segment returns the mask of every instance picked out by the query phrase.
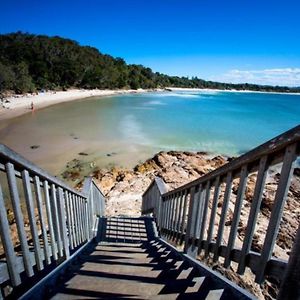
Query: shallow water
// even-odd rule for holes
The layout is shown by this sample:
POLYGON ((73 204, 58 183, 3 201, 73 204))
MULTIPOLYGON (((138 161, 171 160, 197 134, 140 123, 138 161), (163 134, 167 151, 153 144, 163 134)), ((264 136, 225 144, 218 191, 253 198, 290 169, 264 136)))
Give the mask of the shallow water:
POLYGON ((52 106, 8 121, 2 121, 0 125, 0 141, 55 175, 59 175, 68 162, 75 158, 89 162, 89 166, 109 167, 115 165, 127 167, 131 167, 161 150, 180 150, 203 151, 220 154, 231 155, 238 155, 295 126, 300 123, 300 95, 254 93, 210 92, 176 92, 133 94, 99 98, 84 99, 52 106), (30 149, 31 145, 39 145, 38 149, 30 149), (80 151, 89 155, 79 155, 80 151))

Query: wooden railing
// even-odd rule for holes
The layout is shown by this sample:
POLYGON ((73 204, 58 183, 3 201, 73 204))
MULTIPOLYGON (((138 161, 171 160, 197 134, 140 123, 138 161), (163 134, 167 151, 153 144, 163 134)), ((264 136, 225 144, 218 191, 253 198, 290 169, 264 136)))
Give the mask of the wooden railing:
POLYGON ((238 274, 244 274, 246 266, 250 268, 256 276, 256 282, 261 283, 266 276, 270 276, 282 282, 287 263, 272 256, 273 251, 283 213, 283 209, 287 196, 295 164, 300 151, 300 125, 289 131, 277 137, 232 161, 190 183, 166 193, 158 193, 159 187, 155 188, 157 180, 152 183, 150 188, 143 194, 142 213, 146 214, 153 213, 156 219, 161 235, 180 244, 184 243, 184 249, 187 254, 195 257, 201 253, 205 257, 212 256, 215 262, 224 257, 224 267, 229 267, 232 261, 238 263, 238 274), (276 172, 280 173, 275 196, 273 200, 272 206, 261 251, 252 251, 251 248, 261 206, 268 173, 276 165, 276 172), (250 205, 246 219, 247 223, 242 241, 237 241, 238 231, 242 208, 245 203, 245 193, 250 175, 255 184, 254 192, 251 196, 250 205), (236 195, 231 191, 235 185, 236 189, 236 195), (229 206, 232 214, 229 218, 229 206))
POLYGON ((94 237, 97 229, 97 217, 104 215, 104 196, 94 183, 91 178, 87 178, 82 192, 75 190, 56 178, 50 175, 5 146, 0 144, 0 233, 2 250, 0 268, 0 283, 2 288, 7 286, 18 287, 29 280, 26 279, 40 274, 44 269, 51 270, 63 262, 69 259, 71 255, 94 237))

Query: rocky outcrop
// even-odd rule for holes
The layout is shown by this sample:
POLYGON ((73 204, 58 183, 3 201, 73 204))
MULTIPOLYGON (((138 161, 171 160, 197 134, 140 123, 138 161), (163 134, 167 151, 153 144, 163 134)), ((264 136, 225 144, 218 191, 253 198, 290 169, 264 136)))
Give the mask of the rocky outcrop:
POLYGON ((198 178, 204 174, 211 171, 227 162, 227 158, 219 156, 215 157, 211 157, 205 153, 201 152, 197 153, 187 152, 171 151, 169 152, 161 152, 157 154, 152 158, 143 163, 138 165, 132 169, 113 168, 110 170, 96 170, 92 175, 97 181, 102 190, 108 198, 107 207, 107 213, 114 215, 123 214, 140 215, 141 197, 143 193, 149 185, 156 175, 160 177, 168 184, 170 190, 198 178), (126 198, 128 202, 124 203, 123 200, 126 193, 126 198), (126 214, 123 206, 125 205, 126 214), (134 202, 134 207, 131 206, 134 202))

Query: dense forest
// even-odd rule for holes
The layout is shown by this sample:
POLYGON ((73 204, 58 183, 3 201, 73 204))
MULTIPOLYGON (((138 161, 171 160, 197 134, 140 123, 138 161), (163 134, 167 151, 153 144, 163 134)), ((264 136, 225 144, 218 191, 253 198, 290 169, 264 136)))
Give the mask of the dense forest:
POLYGON ((109 55, 100 53, 98 49, 88 46, 81 46, 75 41, 56 36, 52 37, 17 32, 10 34, 0 35, 0 93, 11 91, 19 94, 41 90, 54 90, 67 89, 72 87, 90 89, 96 88, 103 89, 132 88, 130 89, 146 88, 144 89, 172 87, 223 89, 251 90, 264 91, 289 92, 300 92, 300 88, 264 86, 252 84, 231 84, 207 81, 194 77, 190 79, 186 77, 170 76, 153 71, 149 68, 139 65, 132 65, 128 64, 121 58, 115 58, 109 55))

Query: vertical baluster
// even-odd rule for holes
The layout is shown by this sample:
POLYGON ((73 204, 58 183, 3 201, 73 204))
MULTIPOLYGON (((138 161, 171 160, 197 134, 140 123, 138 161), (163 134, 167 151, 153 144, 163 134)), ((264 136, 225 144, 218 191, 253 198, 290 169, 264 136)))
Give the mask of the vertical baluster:
POLYGON ((190 240, 192 237, 192 233, 194 232, 196 223, 196 216, 197 212, 196 208, 197 204, 196 198, 195 196, 196 188, 194 185, 190 190, 190 195, 189 206, 188 217, 186 233, 185 237, 185 241, 184 250, 189 256, 193 257, 197 256, 196 255, 195 251, 192 251, 193 246, 191 245, 190 240))
POLYGON ((74 195, 74 202, 76 214, 75 217, 76 215, 76 225, 77 239, 78 245, 80 245, 82 241, 81 240, 80 222, 80 215, 79 210, 78 199, 77 195, 74 195))
POLYGON ((70 205, 69 192, 67 191, 64 192, 65 200, 66 214, 67 218, 68 236, 70 247, 71 251, 74 247, 73 242, 73 236, 72 225, 71 216, 70 205))
POLYGON ((297 147, 296 143, 287 147, 285 153, 280 177, 275 197, 272 211, 263 247, 260 262, 260 270, 256 274, 256 282, 261 283, 264 278, 264 274, 267 263, 271 256, 274 246, 278 232, 284 206, 287 194, 289 189, 294 167, 293 164, 297 157, 296 153, 297 147))
POLYGON ((195 210, 196 210, 196 217, 195 223, 194 230, 192 234, 192 251, 194 251, 195 245, 196 247, 195 242, 199 237, 199 231, 201 216, 201 199, 203 192, 203 187, 201 183, 198 188, 195 196, 196 206, 195 210))
POLYGON ((179 193, 175 193, 177 194, 174 194, 174 206, 173 223, 173 231, 172 238, 173 240, 177 233, 176 231, 178 219, 179 207, 179 193))
POLYGON ((223 236, 226 217, 227 212, 232 188, 232 173, 233 172, 229 171, 226 178, 226 187, 223 200, 220 220, 218 228, 217 238, 214 253, 213 261, 215 262, 218 260, 219 256, 219 248, 221 244, 223 236))
POLYGON ((8 183, 11 197, 12 204, 16 221, 17 228, 23 255, 22 257, 26 273, 30 277, 34 275, 30 257, 30 253, 29 248, 27 242, 27 238, 24 226, 24 221, 23 216, 20 205, 20 201, 15 174, 14 165, 8 162, 5 166, 7 174, 8 183))
POLYGON ((247 181, 248 174, 247 165, 244 165, 241 169, 240 180, 236 199, 233 217, 227 248, 227 250, 224 265, 226 268, 229 267, 231 260, 231 252, 234 246, 235 240, 237 233, 238 226, 240 218, 241 210, 243 202, 247 181))
POLYGON ((54 184, 51 184, 51 204, 53 220, 54 230, 55 235, 57 243, 59 256, 62 257, 63 255, 63 247, 61 238, 61 234, 59 220, 58 214, 57 199, 56 192, 56 188, 54 184))
POLYGON ((201 206, 202 216, 202 221, 201 221, 199 238, 197 248, 198 246, 198 254, 201 252, 202 246, 201 244, 204 237, 204 232, 206 224, 206 219, 208 207, 208 204, 210 196, 210 189, 211 189, 210 185, 210 181, 207 181, 205 192, 205 200, 202 204, 201 206))
POLYGON ((164 227, 165 233, 164 235, 166 236, 167 223, 168 217, 167 215, 168 211, 168 203, 167 199, 169 198, 165 197, 164 198, 164 227))
POLYGON ((182 243, 185 229, 185 221, 187 209, 188 197, 188 192, 190 191, 186 190, 184 192, 184 200, 182 216, 180 226, 180 243, 182 243))
POLYGON ((66 221, 65 206, 64 202, 63 189, 60 187, 58 187, 58 214, 61 232, 63 248, 65 253, 66 258, 69 258, 70 255, 69 250, 69 246, 67 234, 67 226, 66 221))
POLYGON ((85 240, 85 236, 84 223, 84 206, 82 197, 79 197, 80 213, 80 218, 81 230, 82 242, 86 241, 85 240))
POLYGON ((170 196, 167 196, 167 203, 166 201, 167 209, 166 224, 167 233, 167 237, 169 235, 170 219, 170 213, 171 209, 170 208, 171 204, 170 200, 170 196))
POLYGON ((74 247, 77 247, 79 245, 78 234, 77 218, 77 214, 75 202, 75 195, 73 194, 71 194, 71 206, 70 204, 71 211, 71 215, 72 219, 73 229, 74 237, 73 235, 74 241, 73 239, 74 247))
POLYGON ((83 233, 83 238, 85 242, 87 240, 86 231, 86 221, 85 206, 85 200, 81 198, 82 213, 82 217, 83 233))
POLYGON ((14 251, 14 247, 10 236, 10 230, 6 212, 6 208, 4 202, 1 184, 0 186, 0 231, 1 239, 5 254, 7 266, 10 278, 11 281, 13 286, 17 286, 21 283, 21 279, 19 274, 17 270, 17 259, 16 255, 14 251))
POLYGON ((256 223, 262 200, 262 197, 266 179, 268 167, 267 162, 267 156, 263 156, 260 160, 259 165, 256 181, 254 193, 248 220, 243 244, 239 263, 237 272, 240 274, 244 273, 246 265, 246 256, 249 254, 254 233, 256 223))
POLYGON ((23 170, 25 171, 22 171, 22 180, 24 191, 25 196, 25 200, 27 208, 28 216, 33 243, 34 249, 34 253, 36 264, 38 270, 42 270, 44 268, 40 244, 39 241, 38 229, 37 227, 34 209, 31 186, 30 181, 29 174, 27 170, 23 170))
POLYGON ((174 194, 171 197, 170 202, 171 200, 171 204, 170 219, 170 232, 169 237, 171 238, 173 234, 174 230, 174 223, 175 207, 175 200, 176 198, 174 194))
MULTIPOLYGON (((168 213, 168 200, 167 202, 168 198, 166 196, 164 199, 164 207, 165 205, 164 210, 164 227, 165 231, 167 229, 168 213)), ((164 232, 166 233, 166 231, 164 232)), ((164 235, 166 236, 166 234, 164 235)))
POLYGON ((166 216, 166 202, 164 198, 162 198, 162 219, 161 230, 162 234, 165 228, 166 216))
POLYGON ((48 222, 48 228, 50 237, 50 241, 53 259, 56 260, 58 259, 57 252, 57 246, 55 237, 53 220, 52 213, 51 204, 50 206, 49 187, 48 182, 46 179, 43 184, 44 188, 45 202, 46 206, 46 210, 48 222))
POLYGON ((88 200, 88 198, 85 199, 85 205, 86 217, 86 221, 87 227, 86 225, 87 236, 87 240, 90 240, 90 206, 88 200))
POLYGON ((179 192, 177 193, 176 194, 176 205, 175 209, 174 224, 174 232, 172 238, 175 239, 177 235, 178 231, 179 216, 180 202, 180 192, 179 192))
POLYGON ((77 214, 78 212, 77 216, 78 220, 79 236, 80 244, 83 243, 83 239, 82 224, 82 219, 81 212, 82 214, 81 208, 80 197, 78 196, 76 196, 77 214))
POLYGON ((181 224, 180 222, 182 218, 183 209, 184 199, 184 193, 182 190, 180 193, 180 198, 179 203, 180 201, 179 208, 178 217, 176 229, 176 233, 175 240, 177 244, 180 234, 180 224, 181 224))
POLYGON ((163 219, 162 220, 163 213, 162 198, 160 193, 158 191, 158 227, 160 232, 161 230, 162 225, 162 221, 163 219))
POLYGON ((86 199, 84 199, 84 203, 85 207, 84 205, 85 213, 85 221, 86 237, 87 242, 89 239, 89 220, 88 207, 88 203, 86 199))
POLYGON ((50 255, 48 239, 47 233, 46 222, 43 211, 42 197, 41 192, 40 184, 40 180, 38 176, 34 176, 34 184, 36 196, 38 213, 40 217, 41 228, 42 234, 44 255, 46 264, 50 264, 51 263, 51 259, 50 255))
MULTIPOLYGON (((93 198, 93 194, 94 193, 90 192, 90 197, 87 199, 89 199, 90 209, 90 238, 92 238, 92 233, 93 235, 92 231, 94 226, 94 207, 93 198)), ((99 203, 101 207, 102 205, 101 201, 100 200, 99 203)), ((93 185, 94 185, 93 181, 92 184, 93 185)), ((100 208, 102 211, 102 207, 100 208)))
POLYGON ((200 239, 201 227, 203 220, 204 217, 205 219, 205 216, 203 216, 203 213, 206 189, 204 183, 202 183, 199 188, 200 189, 198 202, 197 211, 197 218, 196 225, 195 238, 197 241, 195 244, 196 249, 197 247, 197 252, 198 254, 199 250, 198 248, 200 243, 200 239))
POLYGON ((77 247, 76 230, 76 219, 75 221, 76 216, 75 213, 75 209, 73 197, 73 193, 69 193, 69 197, 70 211, 71 225, 72 235, 73 247, 75 248, 77 247))
POLYGON ((209 250, 210 244, 211 243, 214 229, 217 206, 220 188, 220 177, 218 176, 215 181, 214 190, 214 194, 211 211, 210 219, 207 237, 207 242, 205 248, 205 254, 206 258, 209 254, 209 250))

